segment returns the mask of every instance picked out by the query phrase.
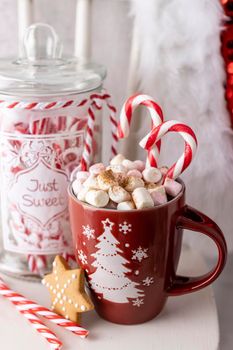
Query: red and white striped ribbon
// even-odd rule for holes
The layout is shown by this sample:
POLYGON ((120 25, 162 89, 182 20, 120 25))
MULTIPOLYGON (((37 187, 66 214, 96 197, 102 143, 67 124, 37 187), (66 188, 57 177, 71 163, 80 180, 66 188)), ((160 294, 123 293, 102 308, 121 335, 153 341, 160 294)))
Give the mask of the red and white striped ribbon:
POLYGON ((152 129, 152 131, 145 136, 139 143, 142 148, 149 150, 154 147, 155 144, 165 135, 170 132, 175 132, 182 136, 185 142, 185 149, 183 153, 177 161, 171 167, 168 171, 166 177, 170 178, 175 179, 189 166, 196 152, 197 146, 197 141, 196 136, 192 129, 188 126, 177 121, 171 120, 172 121, 167 121, 152 129))
POLYGON ((18 294, 13 292, 9 290, 6 284, 0 279, 0 295, 6 296, 16 307, 21 314, 29 321, 34 329, 41 335, 42 335, 49 344, 50 348, 56 350, 61 348, 62 347, 62 343, 57 337, 54 332, 49 329, 36 315, 29 310, 23 310, 19 307, 17 299, 18 298, 18 294))
MULTIPOLYGON (((135 110, 139 106, 146 106, 150 113, 152 121, 152 127, 157 126, 162 123, 164 119, 162 110, 158 104, 154 101, 152 97, 142 94, 137 94, 130 97, 124 104, 121 111, 120 115, 120 119, 118 127, 118 134, 119 138, 124 138, 128 137, 129 133, 132 116, 135 110)), ((160 155, 161 142, 159 140, 155 145, 148 153, 147 164, 154 167, 157 167, 159 155, 160 155)))
POLYGON ((103 102, 104 100, 109 111, 109 116, 111 127, 112 140, 111 149, 111 156, 115 156, 117 153, 117 141, 118 143, 117 129, 116 108, 113 106, 110 95, 106 93, 102 93, 100 94, 94 94, 90 96, 92 101, 91 105, 88 110, 88 115, 87 128, 84 146, 81 163, 81 169, 86 172, 93 159, 94 130, 96 119, 96 111, 103 109, 103 102))
POLYGON ((82 157, 81 162, 81 170, 86 171, 88 170, 89 166, 91 163, 93 156, 93 152, 94 132, 95 121, 96 121, 93 105, 93 103, 88 109, 88 116, 86 132, 84 145, 82 157))
POLYGON ((20 312, 31 313, 41 316, 49 320, 57 325, 62 327, 83 338, 87 336, 89 332, 85 329, 74 322, 66 319, 45 307, 38 304, 26 298, 20 294, 13 291, 6 285, 4 281, 0 277, 0 294, 12 302, 20 312))
POLYGON ((22 101, 4 100, 0 100, 0 108, 14 109, 21 110, 33 110, 44 111, 67 108, 68 107, 78 107, 82 105, 88 101, 85 97, 85 99, 80 101, 80 97, 79 99, 75 99, 56 101, 22 101))
POLYGON ((109 112, 109 118, 111 126, 112 143, 111 146, 111 155, 114 156, 117 154, 117 147, 118 141, 117 130, 118 122, 117 124, 116 111, 117 113, 115 106, 113 105, 111 95, 107 93, 106 93, 104 89, 101 94, 97 94, 97 93, 90 96, 90 97, 93 101, 96 108, 96 109, 100 110, 101 109, 103 105, 103 101, 105 101, 107 107, 109 112))

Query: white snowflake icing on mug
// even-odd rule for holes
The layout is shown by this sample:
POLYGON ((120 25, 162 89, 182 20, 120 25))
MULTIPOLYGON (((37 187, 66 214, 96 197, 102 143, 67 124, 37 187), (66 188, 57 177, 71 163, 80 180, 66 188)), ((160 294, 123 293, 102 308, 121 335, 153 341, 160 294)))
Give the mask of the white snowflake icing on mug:
POLYGON ((154 278, 152 277, 146 277, 142 282, 143 285, 145 286, 149 286, 154 283, 154 278))
POLYGON ((96 269, 89 277, 89 281, 90 285, 95 292, 102 294, 104 299, 107 300, 118 303, 129 303, 129 299, 138 299, 144 295, 143 291, 139 289, 139 284, 131 280, 126 274, 132 271, 124 265, 130 262, 122 256, 122 250, 118 247, 119 241, 112 235, 112 230, 114 223, 107 218, 106 220, 102 221, 104 231, 98 238, 98 242, 96 245, 97 251, 91 255, 96 259, 92 264, 96 269))
POLYGON ((134 306, 135 306, 139 307, 144 304, 144 299, 140 298, 142 299, 138 298, 134 300, 132 300, 133 307, 134 306))
POLYGON ((119 224, 119 231, 123 233, 123 234, 127 234, 127 233, 132 231, 132 225, 128 223, 125 221, 121 224, 119 224))
POLYGON ((78 257, 82 264, 85 264, 83 265, 87 264, 87 255, 82 251, 84 250, 78 250, 78 257))
POLYGON ((148 252, 148 248, 142 248, 140 245, 136 250, 132 250, 133 255, 132 256, 132 260, 138 260, 140 262, 144 259, 148 257, 147 250, 148 252))
POLYGON ((84 224, 82 227, 83 228, 83 232, 82 232, 84 236, 86 236, 88 240, 90 239, 94 239, 94 237, 95 229, 92 228, 88 225, 85 226, 84 224))

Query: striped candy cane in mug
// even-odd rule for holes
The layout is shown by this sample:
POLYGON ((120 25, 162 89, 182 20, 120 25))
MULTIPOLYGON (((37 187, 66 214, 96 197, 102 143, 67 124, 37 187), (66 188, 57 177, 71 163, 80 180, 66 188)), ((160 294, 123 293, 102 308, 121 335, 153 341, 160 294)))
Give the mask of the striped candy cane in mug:
MULTIPOLYGON (((160 107, 150 96, 142 94, 137 94, 130 97, 124 104, 121 111, 120 115, 120 119, 118 129, 118 134, 119 138, 124 138, 128 137, 129 133, 132 116, 136 108, 141 105, 146 106, 150 113, 152 121, 152 127, 157 126, 162 123, 164 119, 162 111, 160 107)), ((161 141, 159 140, 154 147, 150 149, 148 153, 147 164, 154 167, 157 167, 159 155, 160 155, 161 141)))
POLYGON ((172 121, 167 121, 158 126, 153 128, 151 132, 146 135, 139 143, 142 148, 149 150, 154 147, 161 138, 168 133, 172 132, 176 132, 184 139, 185 143, 185 149, 183 153, 177 161, 171 167, 165 176, 172 179, 176 179, 190 164, 196 152, 197 146, 197 140, 195 134, 192 129, 188 126, 177 121, 171 120, 172 121))

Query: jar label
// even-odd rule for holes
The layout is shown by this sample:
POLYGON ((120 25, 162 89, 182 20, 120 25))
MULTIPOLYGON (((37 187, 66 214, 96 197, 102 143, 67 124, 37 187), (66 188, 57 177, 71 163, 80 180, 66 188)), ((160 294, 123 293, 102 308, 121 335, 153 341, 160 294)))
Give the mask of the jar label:
POLYGON ((6 134, 1 134, 1 186, 2 208, 3 235, 4 245, 6 250, 22 253, 33 254, 58 254, 65 251, 69 248, 71 237, 69 226, 67 189, 69 181, 69 176, 72 171, 80 162, 83 147, 84 133, 79 131, 71 136, 69 135, 61 135, 29 137, 25 136, 17 137, 6 134))

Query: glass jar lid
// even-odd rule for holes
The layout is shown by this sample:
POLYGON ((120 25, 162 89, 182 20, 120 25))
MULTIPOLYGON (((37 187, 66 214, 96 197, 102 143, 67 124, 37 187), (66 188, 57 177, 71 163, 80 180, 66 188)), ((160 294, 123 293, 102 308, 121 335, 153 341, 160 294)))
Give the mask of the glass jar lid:
POLYGON ((41 23, 31 25, 26 31, 23 40, 22 57, 15 60, 0 60, 0 94, 9 95, 34 97, 75 94, 89 91, 97 88, 101 86, 103 81, 106 76, 106 69, 101 65, 72 57, 64 57, 62 54, 62 45, 55 31, 51 26, 41 23))

